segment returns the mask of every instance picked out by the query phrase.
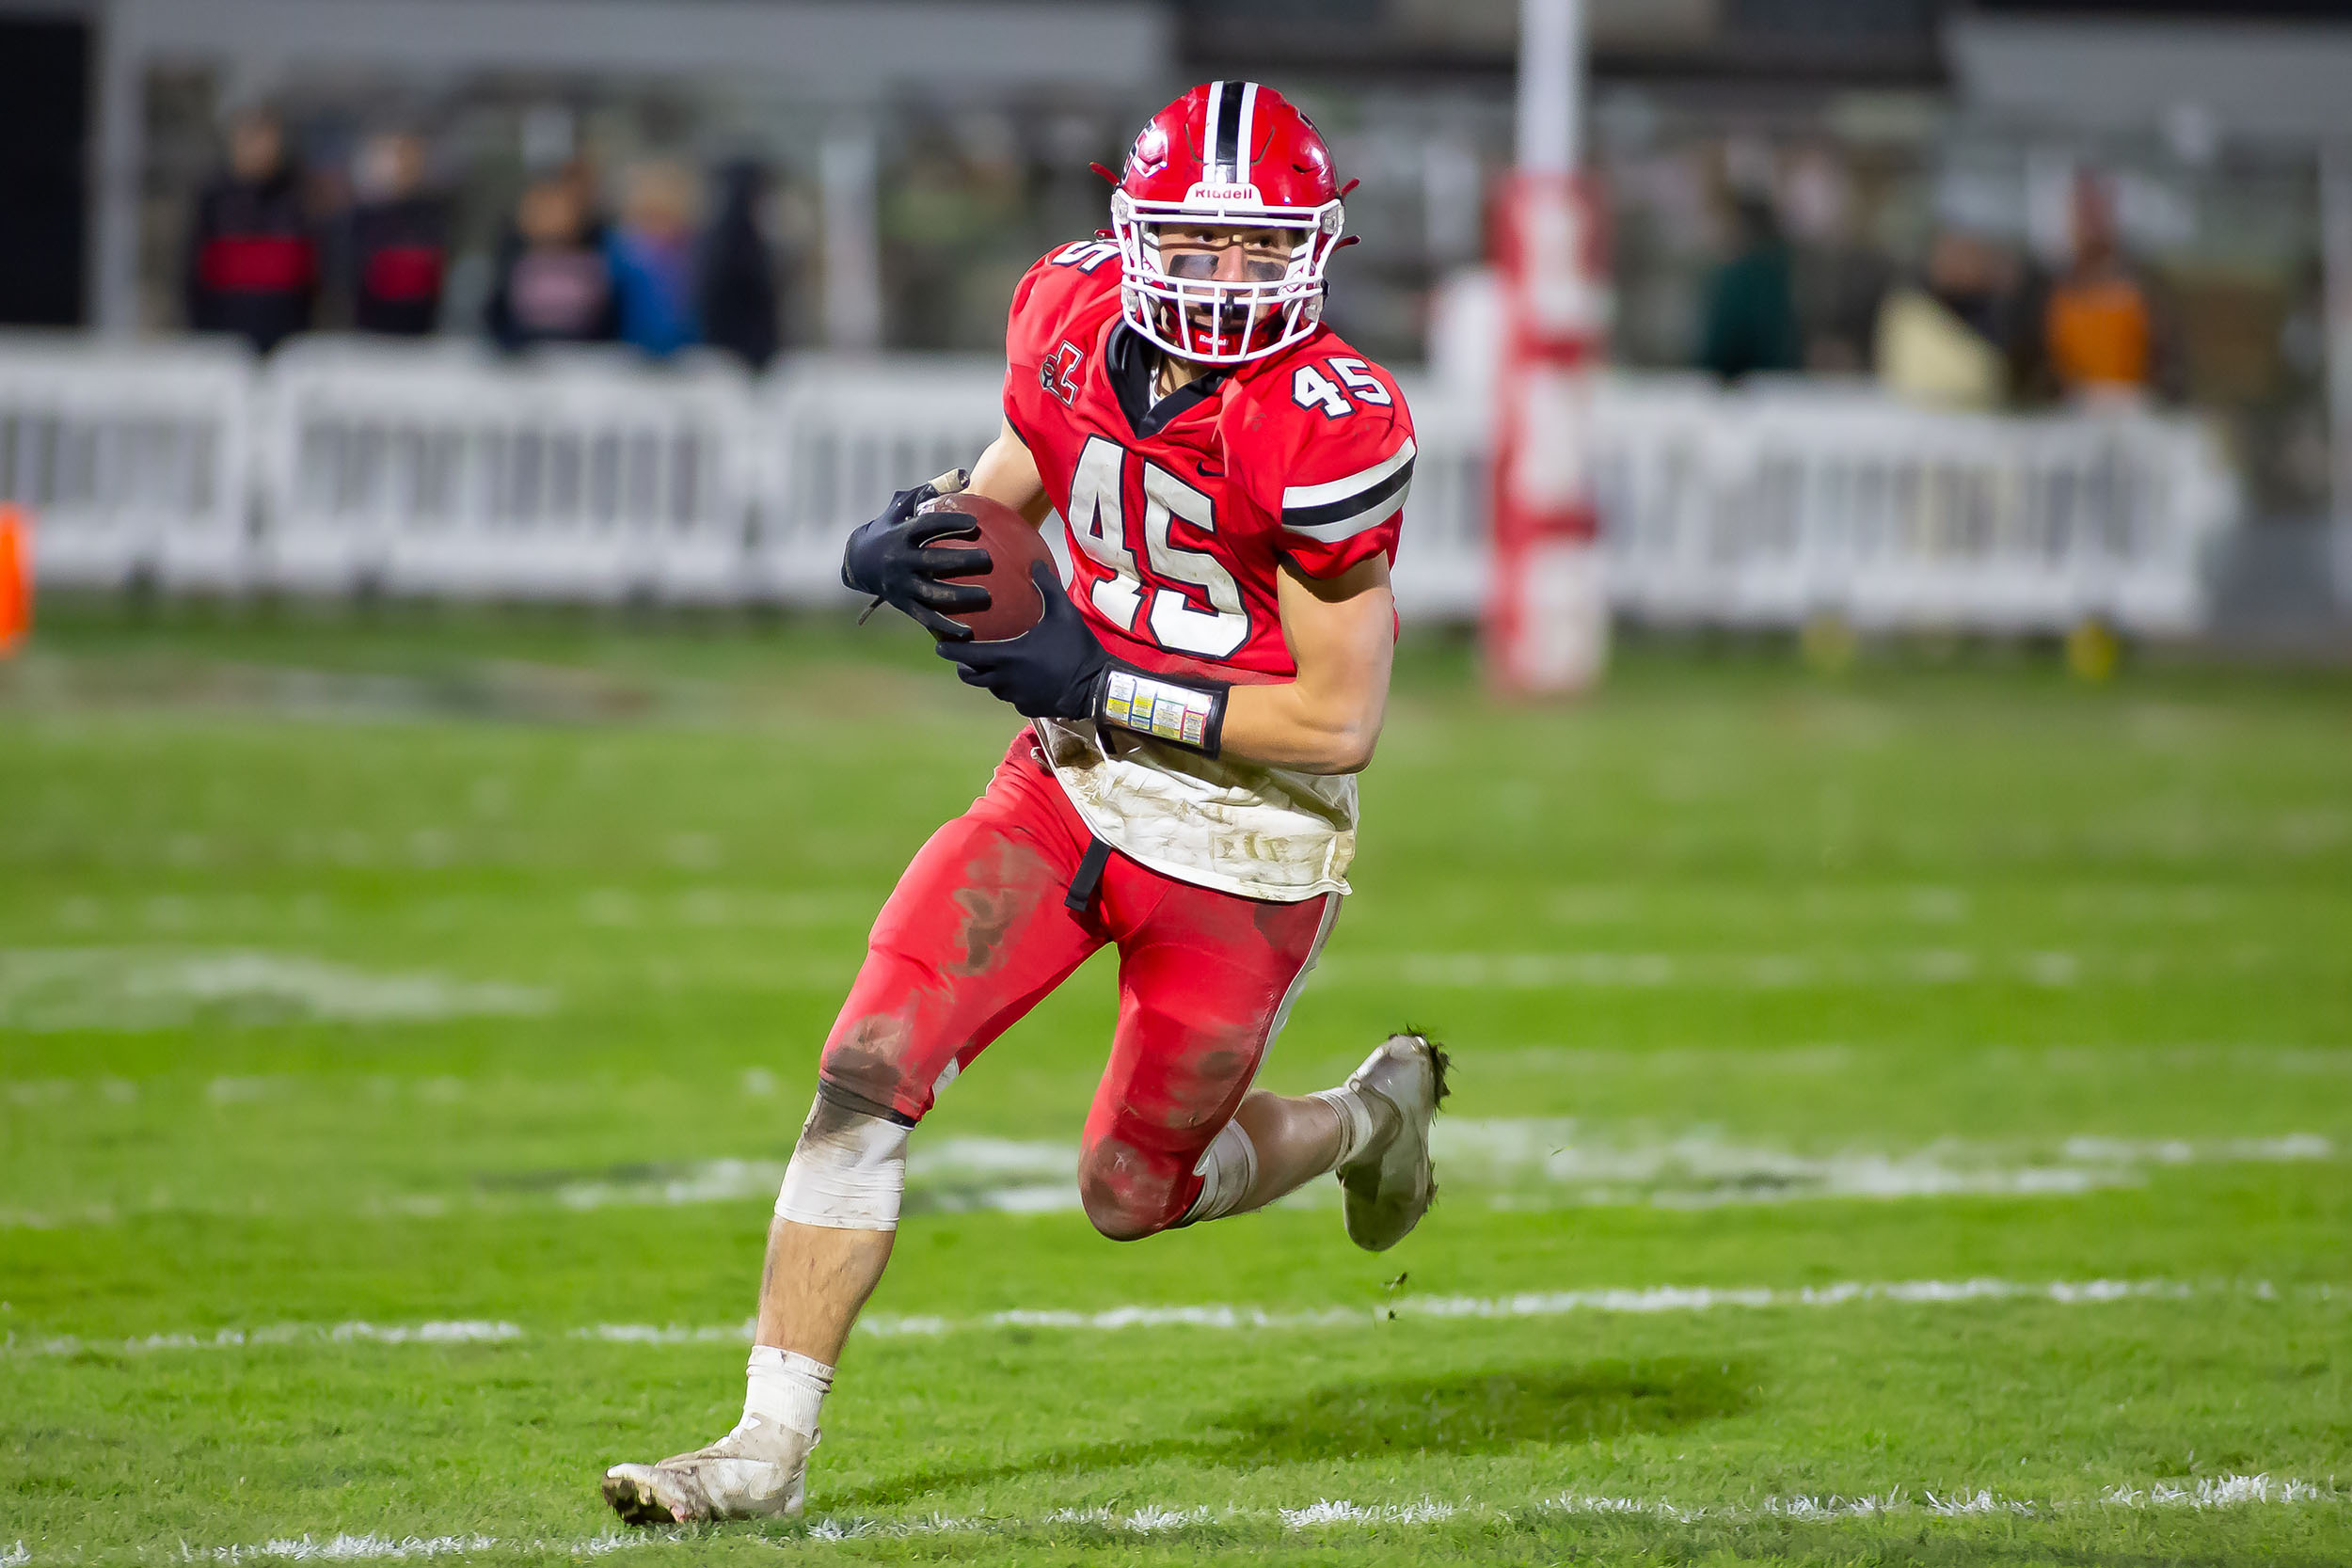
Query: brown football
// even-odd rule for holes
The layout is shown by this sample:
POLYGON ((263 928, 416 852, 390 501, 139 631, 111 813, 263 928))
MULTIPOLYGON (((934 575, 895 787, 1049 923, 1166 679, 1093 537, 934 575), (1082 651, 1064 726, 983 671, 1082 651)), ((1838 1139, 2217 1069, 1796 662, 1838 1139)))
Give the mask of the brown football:
POLYGON ((991 565, 985 573, 944 578, 950 582, 976 582, 992 594, 989 608, 950 615, 971 628, 976 640, 992 641, 1014 638, 1032 628, 1043 616, 1044 603, 1030 575, 1034 562, 1054 563, 1041 533, 1009 506, 969 491, 940 498, 923 505, 922 512, 959 512, 971 519, 972 531, 942 536, 927 547, 969 547, 974 541, 990 556, 991 565))

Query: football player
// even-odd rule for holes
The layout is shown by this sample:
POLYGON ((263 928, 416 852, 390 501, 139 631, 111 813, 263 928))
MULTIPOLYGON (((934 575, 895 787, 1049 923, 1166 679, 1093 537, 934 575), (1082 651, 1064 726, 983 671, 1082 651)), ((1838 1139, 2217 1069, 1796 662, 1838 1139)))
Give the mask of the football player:
POLYGON ((1080 1198, 1096 1228, 1118 1241, 1251 1211, 1336 1170, 1348 1236, 1373 1251, 1400 1241, 1431 1203, 1428 1126, 1445 1089, 1446 1055, 1418 1033, 1391 1036, 1343 1085, 1296 1099, 1252 1090, 1252 1080, 1333 926, 1357 837, 1357 784, 1381 729, 1396 625, 1389 577, 1416 456, 1410 415, 1393 379, 1321 323, 1327 265, 1342 241, 1343 207, 1327 148, 1307 118, 1270 87, 1231 80, 1197 87, 1149 120, 1116 180, 1110 230, 1043 257, 1018 284, 1009 312, 1002 426, 969 484, 1037 524, 1059 512, 1075 568, 1069 589, 1040 565, 1044 617, 1023 636, 980 643, 949 613, 985 607, 984 552, 941 540, 960 515, 916 511, 956 479, 911 487, 847 544, 844 582, 899 608, 939 636, 938 652, 1026 719, 980 799, 920 849, 873 926, 867 957, 822 1052, 816 1101, 787 1170, 771 1225, 742 1420, 718 1443, 657 1464, 612 1466, 603 1491, 625 1520, 648 1523, 797 1513, 834 1364, 893 1248, 910 1130, 993 1040, 1106 942, 1120 953, 1119 1022, 1081 1143, 1080 1198))

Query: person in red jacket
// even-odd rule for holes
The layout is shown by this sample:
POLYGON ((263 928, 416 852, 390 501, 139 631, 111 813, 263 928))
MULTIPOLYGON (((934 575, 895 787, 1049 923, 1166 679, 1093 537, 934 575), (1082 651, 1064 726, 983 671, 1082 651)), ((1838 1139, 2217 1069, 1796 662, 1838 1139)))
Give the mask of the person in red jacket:
POLYGON ((270 110, 254 106, 239 113, 229 126, 227 168, 199 193, 191 226, 184 281, 186 317, 193 330, 241 335, 259 352, 267 353, 286 338, 311 327, 319 279, 319 245, 302 193, 299 170, 289 154, 283 126, 270 110))
POLYGON ((349 214, 349 278, 354 325, 362 332, 405 338, 431 334, 439 315, 446 264, 448 203, 427 188, 428 154, 422 139, 409 131, 389 131, 371 137, 363 146, 354 173, 358 199, 349 214))
POLYGON ((1412 419, 1393 377, 1322 324, 1326 263, 1341 244, 1343 214, 1327 148, 1308 119, 1268 87, 1229 80, 1195 87, 1143 127, 1118 179, 1105 236, 1060 246, 1032 266, 1012 295, 999 436, 980 456, 969 486, 1037 524, 1062 515, 1076 572, 1068 591, 1045 564, 1033 571, 1044 615, 1026 634, 981 643, 947 613, 984 606, 987 590, 945 579, 986 564, 986 553, 946 541, 960 515, 919 509, 954 482, 911 486, 849 541, 844 583, 898 606, 939 637, 938 652, 1025 719, 982 797, 915 855, 873 927, 867 956, 821 1053, 818 1093, 777 1198, 741 1422, 704 1449, 607 1471, 606 1499, 632 1524, 800 1513, 820 1405, 851 1326, 886 1264, 898 1219, 909 1132, 999 1036, 1104 945, 1119 949, 1120 1018, 1079 1148, 1077 1196, 1098 1231, 1122 1242, 1253 1211, 1335 1172, 1349 1240, 1377 1252, 1413 1229, 1435 1194, 1427 1131, 1446 1086, 1447 1055, 1417 1031, 1391 1035, 1343 1085, 1292 1098, 1252 1085, 1336 919, 1357 840, 1356 773, 1368 765, 1382 724, 1396 626, 1390 576, 1416 458, 1412 419))

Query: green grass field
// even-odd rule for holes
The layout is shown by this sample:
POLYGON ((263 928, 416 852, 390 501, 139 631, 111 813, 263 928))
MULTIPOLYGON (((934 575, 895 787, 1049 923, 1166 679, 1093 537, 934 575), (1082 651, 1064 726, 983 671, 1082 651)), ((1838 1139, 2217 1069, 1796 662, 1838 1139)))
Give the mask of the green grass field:
POLYGON ((1829 680, 1780 650, 1634 649, 1598 699, 1557 712, 1487 705, 1456 649, 1408 646, 1389 736, 1367 781, 1358 891, 1262 1082, 1289 1092, 1332 1084, 1391 1026, 1422 1022, 1456 1052, 1436 1212, 1391 1255, 1354 1252, 1326 1187, 1269 1212, 1124 1246, 1093 1236, 1068 1180, 1113 1000, 1100 959, 960 1080, 918 1135, 900 1250, 829 1403, 806 1525, 627 1535, 601 1506, 601 1468, 704 1443, 732 1423, 765 1218, 866 923, 912 849, 982 784, 1009 721, 935 666, 908 627, 695 626, 405 611, 340 623, 65 607, 0 685, 0 1564, 442 1555, 684 1559, 1952 1563, 2344 1563, 2352 1536, 2352 678, 2140 666, 2094 689, 2029 653, 1883 657, 1829 680))

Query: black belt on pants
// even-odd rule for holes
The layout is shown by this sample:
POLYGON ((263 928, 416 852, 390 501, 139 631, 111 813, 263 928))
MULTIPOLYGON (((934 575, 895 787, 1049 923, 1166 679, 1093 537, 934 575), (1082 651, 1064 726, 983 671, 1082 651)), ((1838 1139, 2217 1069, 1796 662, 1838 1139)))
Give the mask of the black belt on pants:
POLYGON ((1070 885, 1065 899, 1066 908, 1082 916, 1089 911, 1098 890, 1101 879, 1111 851, 1106 842, 1098 836, 1091 841, 1070 885))

